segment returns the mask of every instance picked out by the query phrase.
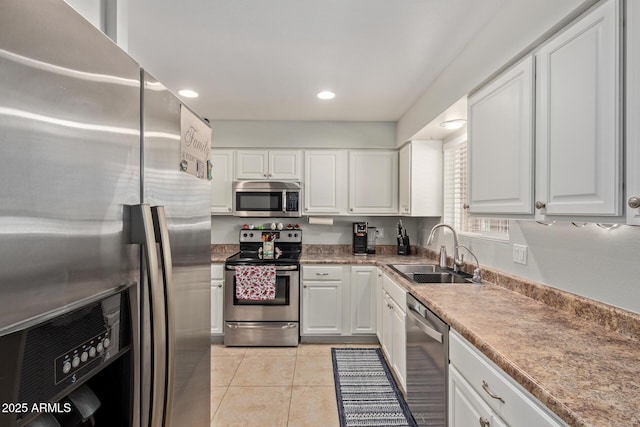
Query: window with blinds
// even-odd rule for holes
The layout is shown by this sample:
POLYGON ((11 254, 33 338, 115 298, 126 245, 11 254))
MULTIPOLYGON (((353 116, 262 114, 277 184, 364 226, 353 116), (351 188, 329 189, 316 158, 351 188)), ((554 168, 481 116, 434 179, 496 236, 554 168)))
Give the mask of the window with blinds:
POLYGON ((466 138, 452 141, 444 146, 444 214, 443 218, 444 222, 451 225, 460 233, 471 234, 481 237, 487 237, 501 239, 509 239, 509 221, 505 219, 472 218, 468 215, 468 211, 464 208, 467 198, 467 143, 466 138))

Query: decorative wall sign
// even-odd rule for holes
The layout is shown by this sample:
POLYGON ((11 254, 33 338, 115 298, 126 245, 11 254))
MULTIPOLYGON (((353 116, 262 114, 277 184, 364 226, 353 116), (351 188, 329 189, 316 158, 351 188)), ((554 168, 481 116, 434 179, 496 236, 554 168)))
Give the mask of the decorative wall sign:
POLYGON ((197 116, 188 109, 181 105, 181 160, 180 169, 201 179, 209 179, 207 171, 210 152, 211 136, 211 128, 197 116))

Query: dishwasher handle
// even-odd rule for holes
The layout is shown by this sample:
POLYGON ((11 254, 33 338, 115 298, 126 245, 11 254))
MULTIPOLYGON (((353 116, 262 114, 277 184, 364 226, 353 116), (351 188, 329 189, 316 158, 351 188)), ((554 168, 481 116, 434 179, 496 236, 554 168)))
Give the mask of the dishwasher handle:
POLYGON ((430 337, 442 344, 443 341, 443 336, 441 333, 434 329, 423 320, 424 319, 422 315, 411 307, 407 307, 408 311, 407 311, 416 322, 419 329, 430 337))

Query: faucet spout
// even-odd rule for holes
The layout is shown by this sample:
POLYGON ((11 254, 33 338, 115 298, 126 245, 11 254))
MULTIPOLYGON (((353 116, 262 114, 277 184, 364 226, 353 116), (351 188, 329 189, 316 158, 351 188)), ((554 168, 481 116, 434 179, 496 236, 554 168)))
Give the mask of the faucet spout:
POLYGON ((458 249, 458 238, 457 233, 453 227, 448 224, 444 223, 439 223, 432 228, 427 241, 427 245, 430 245, 432 242, 436 231, 441 228, 446 228, 450 230, 453 236, 453 247, 454 245, 453 254, 453 269, 456 273, 463 264, 463 261, 460 259, 458 249))

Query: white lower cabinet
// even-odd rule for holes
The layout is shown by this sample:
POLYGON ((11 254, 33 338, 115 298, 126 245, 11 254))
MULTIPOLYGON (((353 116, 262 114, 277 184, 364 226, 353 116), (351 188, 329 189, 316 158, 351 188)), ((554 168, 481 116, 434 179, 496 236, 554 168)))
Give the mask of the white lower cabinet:
POLYGON ((224 264, 212 264, 211 267, 211 335, 223 335, 223 309, 224 275, 224 264))
POLYGON ((383 302, 381 306, 381 321, 379 338, 383 352, 391 369, 393 370, 396 377, 402 390, 406 390, 406 290, 396 283, 386 275, 383 274, 382 283, 382 295, 380 295, 383 302))
POLYGON ((351 266, 351 278, 349 286, 350 290, 350 331, 352 335, 369 334, 376 334, 376 323, 377 299, 376 295, 377 268, 372 266, 351 266))
POLYGON ((330 265, 324 266, 306 266, 302 267, 301 334, 302 335, 341 335, 343 331, 343 294, 345 271, 349 266, 330 265))
POLYGON ((476 392, 452 365, 449 370, 449 427, 464 427, 473 426, 490 427, 507 426, 484 401, 480 397, 476 392))
POLYGON ((376 286, 378 281, 378 270, 375 266, 323 265, 302 265, 301 336, 350 336, 375 335, 377 330, 378 295, 376 286))
POLYGON ((451 427, 476 425, 487 426, 496 426, 509 425, 521 427, 557 427, 566 425, 556 415, 552 413, 532 395, 518 384, 496 365, 452 329, 451 329, 449 354, 450 358, 449 375, 449 418, 451 427))

